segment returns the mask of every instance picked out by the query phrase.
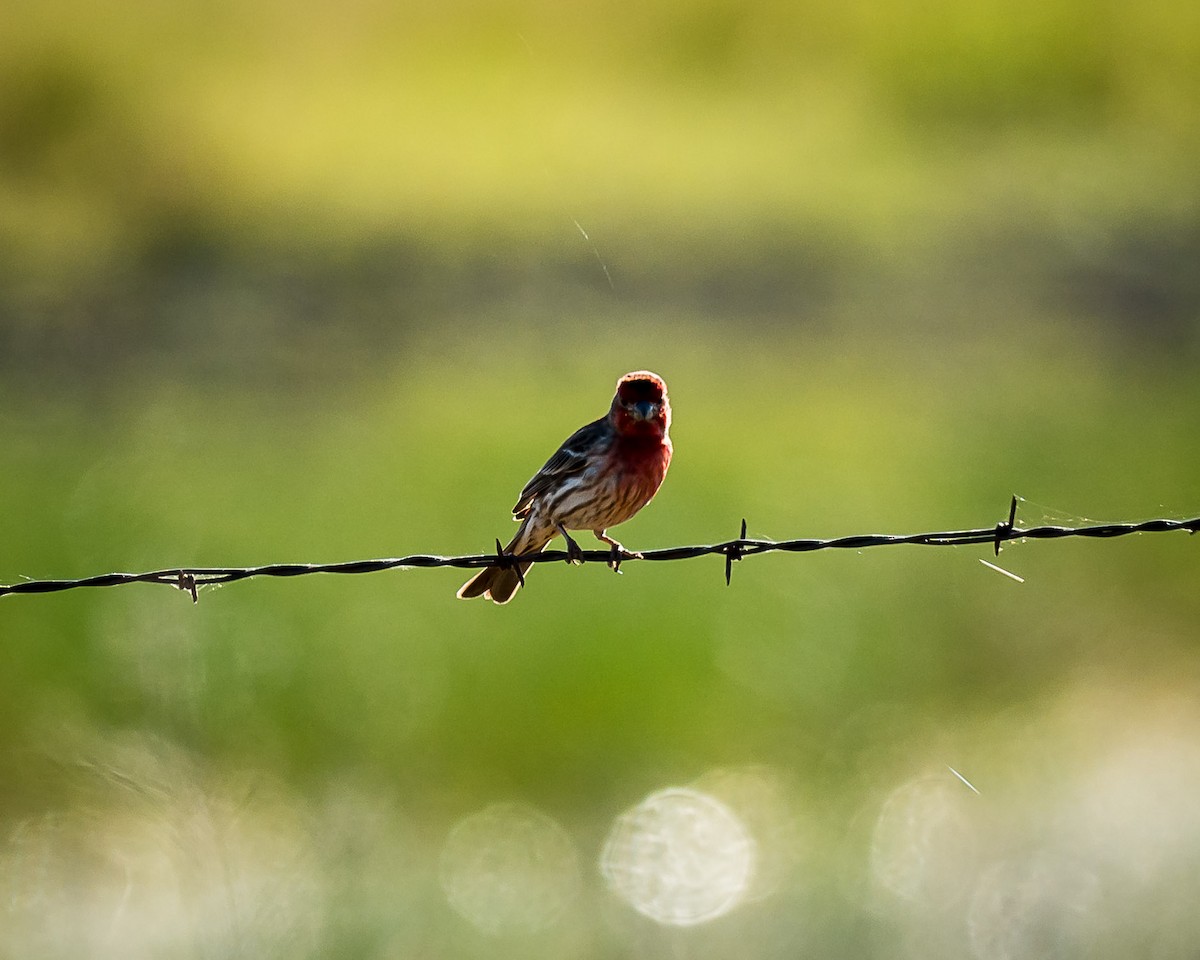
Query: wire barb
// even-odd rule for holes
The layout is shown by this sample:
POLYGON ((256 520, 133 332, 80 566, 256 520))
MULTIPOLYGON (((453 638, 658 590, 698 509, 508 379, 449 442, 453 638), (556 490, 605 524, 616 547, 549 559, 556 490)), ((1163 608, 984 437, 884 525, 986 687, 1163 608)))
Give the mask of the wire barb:
POLYGON ((1015 526, 1016 515, 1018 506, 1018 496, 1014 494, 1011 500, 1007 521, 1002 522, 997 524, 996 529, 994 547, 995 556, 1000 556, 1002 542, 1012 539, 1015 526))
MULTIPOLYGON (((575 551, 550 550, 520 555, 506 553, 498 539, 495 554, 454 556, 419 554, 404 557, 319 564, 286 563, 234 568, 171 567, 139 574, 111 573, 78 579, 28 580, 0 586, 0 597, 18 594, 42 594, 91 587, 108 587, 136 583, 166 584, 189 594, 197 603, 199 587, 261 577, 293 577, 314 574, 362 574, 409 568, 452 567, 477 570, 490 565, 516 569, 519 581, 524 584, 523 567, 528 564, 565 561, 612 563, 612 550, 583 550, 576 545, 575 551)), ((743 517, 739 539, 710 545, 680 546, 627 553, 620 561, 676 561, 714 554, 724 555, 726 583, 730 584, 733 562, 749 555, 771 552, 805 553, 825 549, 863 549, 868 547, 901 545, 936 546, 992 545, 996 551, 1002 543, 1018 539, 1028 541, 1077 537, 1107 539, 1134 534, 1185 531, 1193 534, 1200 530, 1200 516, 1184 520, 1166 518, 1124 523, 1097 523, 1076 527, 1046 525, 1026 528, 1016 527, 1017 496, 1013 498, 1007 521, 984 528, 900 535, 870 534, 845 536, 829 539, 747 540, 747 525, 743 517)))
POLYGON ((728 587, 731 582, 732 565, 734 561, 743 559, 743 545, 746 541, 747 529, 747 520, 742 517, 739 537, 737 541, 726 545, 725 554, 725 582, 728 587))
POLYGON ((183 569, 178 572, 177 586, 179 590, 189 593, 192 599, 193 604, 198 603, 198 591, 195 577, 183 569))
POLYGON ((502 567, 508 569, 513 569, 517 575, 518 583, 522 589, 525 585, 524 576, 520 564, 516 562, 515 555, 506 553, 498 537, 495 541, 497 559, 497 564, 502 567))

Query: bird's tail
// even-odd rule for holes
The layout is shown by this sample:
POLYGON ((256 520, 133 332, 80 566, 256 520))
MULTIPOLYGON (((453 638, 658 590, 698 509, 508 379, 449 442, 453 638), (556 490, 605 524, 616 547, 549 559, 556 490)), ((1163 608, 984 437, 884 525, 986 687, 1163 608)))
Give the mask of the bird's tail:
MULTIPOLYGON (((470 599, 481 596, 490 599, 497 604, 504 604, 510 601, 522 583, 531 563, 526 562, 512 565, 498 565, 486 567, 465 583, 456 594, 459 599, 470 599)), ((513 540, 504 548, 504 553, 514 556, 543 550, 554 534, 553 528, 548 533, 540 529, 533 529, 527 516, 513 540)))

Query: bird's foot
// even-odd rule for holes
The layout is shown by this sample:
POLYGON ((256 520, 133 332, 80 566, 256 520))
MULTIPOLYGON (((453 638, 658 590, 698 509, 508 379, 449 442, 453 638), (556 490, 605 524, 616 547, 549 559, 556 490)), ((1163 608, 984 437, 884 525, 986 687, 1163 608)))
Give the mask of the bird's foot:
POLYGON ((576 541, 570 536, 565 528, 559 523, 557 527, 559 533, 564 539, 568 556, 566 562, 571 565, 581 565, 583 562, 583 551, 576 541))
POLYGON ((630 559, 643 559, 643 555, 639 552, 627 550, 622 544, 601 531, 595 533, 598 539, 610 545, 610 556, 606 564, 616 573, 620 573, 620 565, 623 560, 630 559))

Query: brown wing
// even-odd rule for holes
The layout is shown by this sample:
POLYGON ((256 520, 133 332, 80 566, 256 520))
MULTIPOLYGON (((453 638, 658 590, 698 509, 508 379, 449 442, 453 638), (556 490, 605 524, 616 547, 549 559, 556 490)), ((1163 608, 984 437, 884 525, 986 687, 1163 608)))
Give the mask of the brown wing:
POLYGON ((595 453, 611 441, 612 431, 606 416, 581 428, 571 435, 528 482, 523 489, 513 510, 514 518, 521 519, 527 516, 534 501, 545 492, 553 488, 564 479, 582 472, 592 460, 595 453))

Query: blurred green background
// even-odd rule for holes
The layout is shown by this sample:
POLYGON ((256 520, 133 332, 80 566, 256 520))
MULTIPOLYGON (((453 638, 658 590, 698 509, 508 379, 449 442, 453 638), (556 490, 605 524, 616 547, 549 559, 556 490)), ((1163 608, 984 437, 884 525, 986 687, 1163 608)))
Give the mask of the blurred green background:
MULTIPOLYGON (((1001 519, 1016 491, 1026 525, 1200 513, 1197 364, 1200 348, 1200 6, 1183 0, 1100 6, 1075 0, 942 0, 928 4, 488 0, 221 3, 53 0, 6 9, 0 60, 0 582, 166 567, 481 552, 512 532, 507 511, 524 482, 571 430, 604 412, 619 374, 649 366, 671 385, 676 459, 659 499, 616 534, 633 549, 731 539, 746 516, 753 536, 780 538, 981 527, 1001 519)), ((242 583, 187 596, 152 586, 0 598, 0 958, 74 957, 1191 957, 1200 928, 1200 713, 1196 542, 1183 534, 1011 545, 998 560, 1021 584, 979 565, 988 550, 900 548, 748 559, 725 588, 720 558, 623 568, 541 566, 508 608, 453 600, 463 575, 450 569, 242 583)))

